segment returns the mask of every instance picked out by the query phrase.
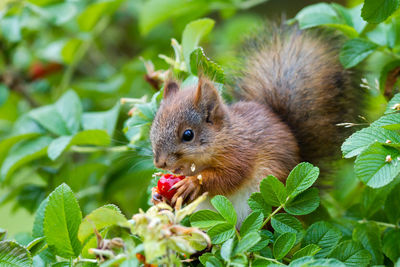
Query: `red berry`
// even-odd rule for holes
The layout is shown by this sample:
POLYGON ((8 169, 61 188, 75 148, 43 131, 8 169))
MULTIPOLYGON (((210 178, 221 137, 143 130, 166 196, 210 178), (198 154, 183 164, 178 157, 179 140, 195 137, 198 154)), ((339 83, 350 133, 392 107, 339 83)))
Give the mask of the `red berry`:
POLYGON ((159 193, 163 196, 166 197, 170 201, 176 192, 176 189, 170 190, 173 185, 185 178, 185 176, 178 176, 170 174, 163 174, 159 180, 157 185, 159 193))

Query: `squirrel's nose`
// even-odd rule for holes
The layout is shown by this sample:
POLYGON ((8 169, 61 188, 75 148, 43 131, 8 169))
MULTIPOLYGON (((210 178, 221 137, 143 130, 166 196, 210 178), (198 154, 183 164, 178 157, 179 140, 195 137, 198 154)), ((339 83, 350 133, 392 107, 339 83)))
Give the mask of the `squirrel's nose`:
POLYGON ((154 164, 157 168, 161 168, 162 169, 167 167, 166 159, 167 157, 163 155, 156 155, 154 159, 154 164))

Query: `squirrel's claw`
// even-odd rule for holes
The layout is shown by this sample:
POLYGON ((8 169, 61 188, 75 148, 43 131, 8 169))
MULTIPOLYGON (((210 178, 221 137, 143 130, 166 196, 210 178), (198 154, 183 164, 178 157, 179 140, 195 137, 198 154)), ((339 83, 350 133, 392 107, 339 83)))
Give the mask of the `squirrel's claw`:
POLYGON ((174 206, 178 198, 181 197, 184 201, 187 199, 189 200, 185 202, 190 202, 197 198, 199 195, 201 190, 201 186, 198 181, 199 180, 195 177, 186 177, 186 178, 180 181, 173 186, 177 189, 177 191, 174 195, 171 201, 172 206, 174 206))

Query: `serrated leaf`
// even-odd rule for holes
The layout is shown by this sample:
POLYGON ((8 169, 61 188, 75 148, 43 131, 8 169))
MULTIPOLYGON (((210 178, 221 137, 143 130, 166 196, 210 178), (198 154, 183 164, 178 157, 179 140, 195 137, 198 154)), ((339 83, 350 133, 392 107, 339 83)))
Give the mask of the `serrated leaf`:
POLYGON ((271 215, 272 207, 266 203, 261 193, 259 192, 255 192, 254 194, 253 192, 248 200, 248 204, 251 209, 255 212, 262 212, 262 213, 266 218, 270 213, 271 215))
POLYGON ((304 235, 305 232, 300 221, 294 217, 288 214, 283 213, 279 213, 275 215, 274 215, 271 220, 271 225, 275 231, 282 234, 288 232, 297 234, 296 235, 296 243, 299 243, 302 239, 304 235))
POLYGON ((376 224, 372 223, 367 223, 365 224, 358 224, 355 228, 353 232, 353 240, 358 241, 362 244, 365 249, 368 250, 372 257, 372 265, 382 264, 383 260, 381 241, 379 228, 376 224))
POLYGON ((277 207, 286 202, 287 195, 286 190, 282 182, 281 182, 275 177, 271 175, 269 175, 269 176, 261 181, 260 186, 260 191, 266 203, 274 207, 277 207))
POLYGON ((330 254, 333 249, 335 248, 342 236, 340 230, 333 226, 329 223, 322 221, 312 224, 307 230, 304 239, 304 244, 306 245, 311 244, 315 244, 322 249, 315 255, 320 258, 325 257, 330 254))
POLYGON ((216 63, 211 60, 205 55, 204 50, 200 47, 196 49, 190 54, 190 65, 191 71, 194 75, 198 75, 198 71, 200 71, 208 77, 214 81, 218 83, 223 84, 225 79, 223 69, 216 63))
POLYGON ((190 220, 192 226, 200 228, 205 229, 212 227, 218 224, 226 222, 225 221, 225 219, 219 214, 213 211, 209 210, 201 210, 191 215, 190 220))
POLYGON ((12 147, 2 165, 0 171, 0 176, 1 180, 7 180, 16 169, 21 166, 31 161, 46 155, 46 150, 49 143, 53 139, 47 136, 42 136, 37 138, 29 140, 25 140, 19 143, 12 147))
POLYGON ((385 114, 389 114, 392 113, 397 112, 400 107, 400 93, 397 93, 397 94, 393 96, 391 100, 388 102, 387 107, 385 113, 385 114))
POLYGON ((113 135, 119 114, 120 110, 120 105, 118 102, 114 107, 109 110, 105 111, 97 112, 87 112, 83 114, 82 119, 82 126, 84 130, 91 130, 95 129, 100 130, 106 130, 109 136, 113 136, 113 135))
POLYGON ((226 197, 219 195, 217 195, 211 199, 211 203, 213 206, 220 214, 226 221, 232 225, 235 225, 237 221, 237 217, 236 212, 232 204, 226 197))
POLYGON ((362 18, 370 23, 379 23, 385 21, 399 6, 400 1, 398 0, 365 0, 361 15, 362 15, 362 18))
POLYGON ((399 243, 400 237, 400 230, 398 229, 390 229, 384 233, 382 243, 383 243, 382 250, 385 255, 393 262, 396 262, 400 257, 400 241, 399 243))
POLYGON ((43 251, 46 247, 46 241, 44 236, 37 238, 31 241, 26 247, 30 253, 30 254, 32 257, 38 254, 43 251))
POLYGON ((32 236, 36 238, 38 238, 44 236, 43 225, 44 221, 45 209, 48 202, 48 197, 44 199, 39 206, 35 214, 35 217, 32 232, 32 236))
POLYGON ((350 40, 345 43, 341 49, 339 57, 340 61, 345 68, 350 68, 355 66, 362 61, 372 53, 379 46, 364 39, 359 38, 355 38, 350 40))
POLYGON ((189 72, 191 72, 190 65, 190 55, 194 49, 198 47, 200 40, 209 33, 212 29, 215 23, 215 21, 211 19, 207 18, 202 18, 204 19, 199 19, 191 22, 187 24, 183 32, 182 37, 182 47, 184 59, 189 72))
POLYGON ((82 214, 78 203, 71 189, 66 184, 62 184, 55 189, 49 196, 49 199, 45 209, 44 226, 44 234, 49 247, 55 254, 66 258, 77 257, 81 251, 81 244, 78 239, 78 232, 79 226, 82 220, 82 214))
POLYGON ((64 135, 69 135, 77 133, 79 129, 81 121, 82 111, 82 107, 78 96, 73 90, 69 90, 60 97, 57 102, 51 105, 40 107, 29 112, 29 116, 32 118, 43 127, 49 131, 59 136, 64 135))
POLYGON ((400 172, 400 165, 397 158, 400 156, 400 152, 398 149, 391 147, 378 143, 374 143, 360 154, 357 158, 355 162, 355 171, 358 178, 367 185, 374 188, 378 188, 384 186, 392 181, 400 172), (387 161, 387 156, 391 157, 392 161, 387 161))
POLYGON ((226 261, 229 261, 232 255, 233 249, 235 245, 234 239, 232 238, 230 239, 229 239, 222 244, 220 253, 222 258, 226 261))
POLYGON ((384 143, 388 140, 394 143, 400 143, 400 135, 396 132, 381 128, 382 127, 371 126, 356 132, 347 139, 343 144, 341 148, 345 158, 350 158, 358 155, 366 149, 375 142, 379 142, 384 143))
POLYGON ((243 222, 240 228, 240 232, 241 236, 245 236, 246 234, 250 232, 259 230, 261 227, 262 226, 264 217, 262 213, 260 212, 252 212, 243 222))
POLYGON ((287 195, 291 198, 293 198, 310 187, 314 183, 318 177, 319 173, 319 168, 315 167, 311 164, 307 162, 302 162, 295 167, 290 173, 286 181, 286 187, 287 195))
POLYGON ((284 206, 284 210, 290 214, 295 215, 304 215, 308 214, 312 212, 318 208, 320 202, 319 191, 317 188, 309 188, 309 189, 303 192, 298 195, 293 199, 289 200, 284 206))
POLYGON ((371 260, 371 256, 369 252, 363 248, 361 244, 351 240, 347 240, 340 243, 332 252, 329 257, 337 259, 346 264, 346 266, 368 266, 371 260))
POLYGON ((106 227, 117 225, 123 227, 130 228, 131 225, 122 213, 114 208, 107 205, 97 209, 93 211, 85 217, 80 225, 78 233, 78 238, 83 245, 91 235, 93 235, 95 230, 100 231, 106 227))
POLYGON ((377 126, 390 130, 399 130, 400 128, 400 113, 392 113, 394 114, 390 114, 383 116, 377 120, 372 123, 371 126, 377 126))
POLYGON ((294 245, 296 240, 296 234, 288 232, 279 236, 276 240, 273 245, 273 254, 275 258, 279 260, 283 258, 283 257, 287 255, 294 245))
POLYGON ((322 249, 317 246, 318 245, 312 244, 310 244, 299 250, 293 255, 292 260, 293 261, 299 258, 307 256, 313 256, 322 249))
POLYGON ((224 242, 229 239, 235 235, 235 226, 229 223, 223 223, 215 226, 210 229, 207 233, 210 237, 213 244, 219 244, 224 242))
POLYGON ((0 244, 0 266, 4 266, 4 267, 8 266, 19 267, 27 267, 32 266, 32 259, 27 249, 17 243, 13 241, 1 241, 0 244))
POLYGON ((235 248, 234 253, 233 255, 237 255, 244 252, 248 251, 258 243, 261 239, 260 235, 256 232, 249 232, 249 233, 242 237, 242 239, 240 240, 235 248))

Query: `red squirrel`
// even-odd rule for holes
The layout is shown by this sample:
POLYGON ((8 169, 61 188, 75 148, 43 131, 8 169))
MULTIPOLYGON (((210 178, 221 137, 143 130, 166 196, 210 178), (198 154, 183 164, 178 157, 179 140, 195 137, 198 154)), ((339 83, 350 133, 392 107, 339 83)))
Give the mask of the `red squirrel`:
POLYGON ((155 166, 187 177, 173 186, 178 189, 172 200, 173 205, 180 196, 188 203, 204 192, 208 192, 210 197, 220 194, 230 198, 237 212, 239 224, 251 211, 247 204, 247 200, 252 193, 259 191, 259 182, 268 175, 273 175, 284 182, 291 169, 300 162, 307 161, 315 164, 336 154, 341 143, 348 132, 335 124, 354 120, 359 113, 361 89, 356 84, 356 76, 354 72, 344 69, 338 59, 339 51, 342 41, 337 35, 319 30, 300 30, 294 26, 286 26, 267 29, 256 38, 251 39, 246 51, 241 57, 240 71, 235 78, 237 90, 241 100, 231 105, 225 104, 212 81, 202 75, 199 79, 198 84, 182 88, 177 81, 169 79, 164 86, 164 97, 151 128, 150 136, 153 149, 155 166))

